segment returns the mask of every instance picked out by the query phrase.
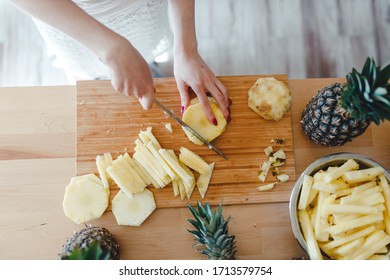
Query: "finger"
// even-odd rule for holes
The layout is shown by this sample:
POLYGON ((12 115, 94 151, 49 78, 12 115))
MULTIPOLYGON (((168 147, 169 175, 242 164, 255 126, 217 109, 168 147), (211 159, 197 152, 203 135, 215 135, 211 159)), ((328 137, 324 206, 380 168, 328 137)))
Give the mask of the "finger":
POLYGON ((211 84, 208 88, 208 89, 211 94, 216 100, 222 113, 223 113, 224 117, 228 123, 229 121, 230 123, 231 119, 231 118, 228 106, 228 101, 225 97, 216 86, 216 85, 211 84))
POLYGON ((141 105, 145 110, 148 110, 152 108, 153 102, 154 92, 150 92, 143 94, 143 96, 138 98, 141 105))
POLYGON ((200 88, 193 88, 198 98, 200 103, 201 103, 206 116, 210 122, 211 123, 216 126, 218 125, 218 123, 214 114, 212 110, 208 99, 204 90, 205 89, 201 90, 200 88))
POLYGON ((228 104, 228 106, 231 105, 229 101, 228 94, 228 92, 224 85, 223 86, 222 82, 217 79, 216 78, 215 83, 216 86, 224 97, 226 101, 228 104))
POLYGON ((186 109, 189 105, 190 101, 189 94, 189 87, 182 81, 177 81, 177 86, 180 94, 181 102, 181 114, 183 114, 186 109))

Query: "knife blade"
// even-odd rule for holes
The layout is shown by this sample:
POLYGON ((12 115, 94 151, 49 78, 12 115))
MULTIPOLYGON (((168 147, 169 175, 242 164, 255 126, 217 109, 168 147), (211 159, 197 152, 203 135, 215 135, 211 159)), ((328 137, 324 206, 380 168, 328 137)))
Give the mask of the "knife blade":
POLYGON ((168 108, 163 104, 156 98, 154 96, 153 101, 154 103, 168 115, 172 118, 180 125, 185 129, 187 129, 192 133, 200 140, 212 150, 226 160, 227 160, 227 157, 220 151, 214 146, 200 135, 197 131, 192 128, 186 123, 179 118, 173 111, 168 108))

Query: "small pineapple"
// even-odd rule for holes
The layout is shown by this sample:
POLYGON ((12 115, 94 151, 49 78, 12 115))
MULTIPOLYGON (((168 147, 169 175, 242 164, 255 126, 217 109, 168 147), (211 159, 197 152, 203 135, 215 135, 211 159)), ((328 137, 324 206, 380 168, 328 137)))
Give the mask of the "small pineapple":
POLYGON ((213 212, 210 207, 209 203, 205 203, 204 207, 198 200, 197 205, 197 210, 188 204, 187 206, 196 220, 189 219, 188 221, 194 226, 196 230, 187 230, 195 236, 197 243, 193 246, 203 246, 204 248, 201 253, 205 255, 210 259, 215 260, 230 260, 235 259, 236 247, 235 235, 228 236, 228 224, 230 220, 230 216, 226 221, 222 215, 222 204, 220 204, 217 210, 213 212))
POLYGON ((388 82, 390 78, 390 64, 381 69, 372 58, 367 58, 361 73, 354 69, 347 76, 347 84, 335 83, 325 87, 319 91, 307 105, 302 113, 301 122, 305 135, 315 143, 326 146, 340 146, 350 141, 354 138, 364 133, 372 121, 378 125, 386 119, 390 120, 390 83, 388 82))
POLYGON ((112 260, 119 260, 120 256, 119 245, 112 234, 106 229, 101 227, 93 226, 87 226, 81 230, 77 232, 70 238, 66 241, 60 253, 60 258, 64 260, 98 260, 96 259, 103 260, 109 259, 112 260))

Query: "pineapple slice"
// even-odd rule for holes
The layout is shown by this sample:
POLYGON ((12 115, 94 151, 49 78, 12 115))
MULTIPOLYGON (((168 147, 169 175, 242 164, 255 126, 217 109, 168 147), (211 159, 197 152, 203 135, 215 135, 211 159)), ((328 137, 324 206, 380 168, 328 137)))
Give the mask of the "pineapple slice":
POLYGON ((96 158, 96 164, 98 171, 100 177, 103 184, 104 188, 109 188, 109 179, 111 179, 110 175, 108 174, 106 170, 111 164, 113 160, 111 155, 110 153, 106 153, 103 155, 98 155, 96 158))
POLYGON ((202 198, 204 199, 206 193, 210 182, 213 171, 215 164, 214 162, 209 165, 209 171, 206 173, 199 176, 197 183, 197 188, 202 198))
POLYGON ((154 197, 152 192, 147 189, 146 188, 143 192, 135 194, 131 199, 124 193, 121 191, 119 191, 112 201, 112 210, 118 224, 118 225, 139 226, 145 221, 156 208, 154 197))
MULTIPOLYGON (((203 110, 202 104, 191 101, 192 104, 187 108, 183 114, 183 121, 196 131, 205 139, 210 142, 219 136, 225 131, 227 126, 227 122, 224 117, 216 102, 209 102, 212 110, 216 118, 218 125, 216 126, 210 123, 203 110)), ((199 145, 203 145, 203 142, 201 141, 194 135, 188 130, 184 129, 184 131, 192 143, 199 145)))
POLYGON ((180 150, 179 160, 185 164, 192 169, 200 173, 201 174, 206 174, 209 170, 209 166, 200 156, 195 153, 184 147, 181 147, 180 150))
POLYGON ((130 198, 135 194, 142 192, 146 186, 145 182, 142 179, 128 163, 125 158, 122 156, 116 160, 112 162, 111 166, 106 169, 108 173, 122 191, 130 198))
POLYGON ((95 179, 96 175, 90 174, 86 176, 73 177, 70 183, 66 188, 63 203, 63 209, 66 217, 78 224, 80 224, 99 218, 104 212, 108 206, 109 197, 108 199, 107 192, 101 181, 97 183, 95 179))

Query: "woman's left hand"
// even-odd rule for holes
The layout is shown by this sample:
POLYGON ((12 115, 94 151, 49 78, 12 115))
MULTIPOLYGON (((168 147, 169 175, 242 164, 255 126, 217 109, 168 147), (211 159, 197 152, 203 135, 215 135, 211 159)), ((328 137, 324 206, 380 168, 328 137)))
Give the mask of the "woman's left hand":
POLYGON ((229 110, 230 100, 228 97, 228 93, 225 87, 217 78, 201 57, 197 51, 194 51, 190 53, 181 52, 175 53, 174 64, 174 73, 178 89, 180 93, 181 101, 181 112, 183 113, 190 103, 189 88, 190 88, 194 91, 203 107, 205 113, 209 121, 215 125, 217 125, 217 121, 208 101, 206 93, 209 93, 217 102, 226 120, 230 123, 231 119, 229 110))

